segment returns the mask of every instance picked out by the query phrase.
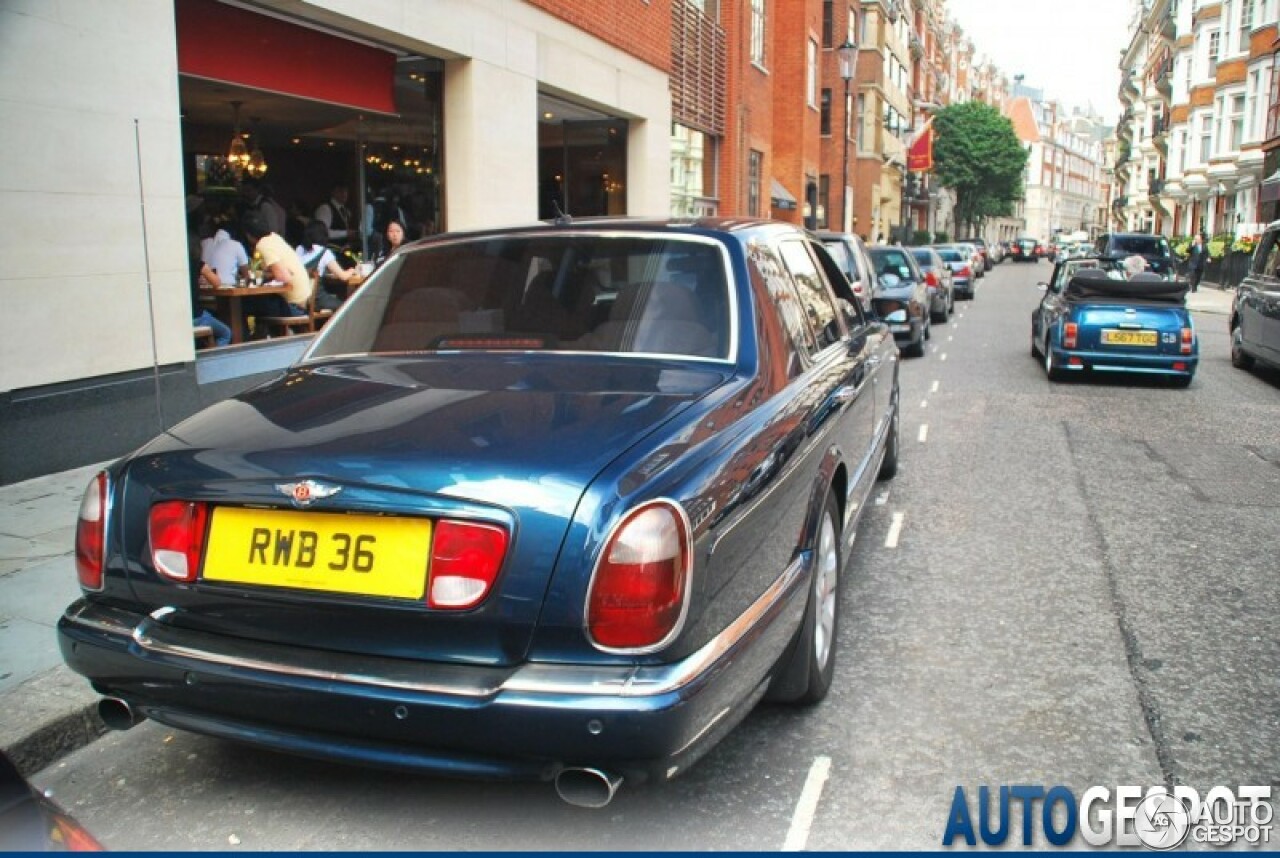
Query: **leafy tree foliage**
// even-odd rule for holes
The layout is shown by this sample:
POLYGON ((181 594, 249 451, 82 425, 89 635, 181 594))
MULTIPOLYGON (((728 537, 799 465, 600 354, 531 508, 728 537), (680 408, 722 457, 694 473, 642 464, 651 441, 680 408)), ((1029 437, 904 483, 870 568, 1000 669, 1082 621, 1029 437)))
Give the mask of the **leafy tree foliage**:
POLYGON ((936 113, 933 126, 936 135, 934 145, 935 174, 942 185, 955 191, 957 223, 967 223, 971 229, 978 229, 983 219, 1011 215, 1014 203, 1023 197, 1022 175, 1029 156, 1015 132, 1011 121, 995 108, 982 102, 972 101, 945 107, 936 113))

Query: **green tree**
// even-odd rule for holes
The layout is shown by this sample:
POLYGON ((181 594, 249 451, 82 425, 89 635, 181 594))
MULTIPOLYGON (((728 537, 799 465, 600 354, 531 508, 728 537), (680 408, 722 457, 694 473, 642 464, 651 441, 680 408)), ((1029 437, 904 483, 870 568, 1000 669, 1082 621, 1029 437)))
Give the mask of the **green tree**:
POLYGON ((1011 215, 1013 204, 1024 196, 1022 176, 1029 156, 1015 132, 1011 121, 992 106, 980 102, 972 101, 945 107, 935 114, 933 125, 935 134, 934 151, 935 174, 941 184, 955 192, 957 225, 967 224, 970 230, 977 230, 985 218, 1011 215))

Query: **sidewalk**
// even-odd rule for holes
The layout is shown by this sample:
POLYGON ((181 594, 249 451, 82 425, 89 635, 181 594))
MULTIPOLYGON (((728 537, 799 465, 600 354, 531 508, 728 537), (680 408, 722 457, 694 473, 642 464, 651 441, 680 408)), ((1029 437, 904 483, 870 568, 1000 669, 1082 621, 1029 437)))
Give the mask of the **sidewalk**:
POLYGON ((86 681, 63 665, 56 639, 56 624, 64 609, 80 594, 74 566, 74 529, 79 503, 87 483, 102 465, 93 465, 0 487, 0 747, 25 775, 40 770, 61 756, 87 744, 106 730, 96 715, 97 696, 86 681))
MULTIPOLYGON (((80 499, 89 479, 102 466, 93 465, 0 487, 0 747, 25 774, 35 772, 99 736, 106 730, 96 715, 97 694, 91 690, 86 680, 64 667, 56 640, 56 623, 63 611, 79 594, 74 565, 74 526, 80 499)), ((1235 291, 1204 282, 1198 292, 1187 296, 1187 306, 1196 313, 1229 315, 1235 291)))

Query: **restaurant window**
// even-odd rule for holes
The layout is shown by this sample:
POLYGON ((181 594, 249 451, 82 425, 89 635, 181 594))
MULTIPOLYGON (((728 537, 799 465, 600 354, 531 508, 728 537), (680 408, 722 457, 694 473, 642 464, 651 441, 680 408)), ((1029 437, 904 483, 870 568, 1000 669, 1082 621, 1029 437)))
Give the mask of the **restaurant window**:
POLYGON ((751 0, 750 13, 750 58, 753 63, 763 66, 766 59, 765 52, 766 0, 751 0))
POLYGON ((820 118, 820 134, 823 136, 831 136, 831 124, 832 90, 824 87, 821 91, 820 118))
POLYGON ((749 154, 749 162, 747 196, 747 214, 752 217, 761 217, 760 201, 763 160, 763 153, 752 149, 749 154))
POLYGON ((544 93, 538 99, 539 195, 539 219, 551 219, 562 213, 577 217, 590 216, 624 215, 627 211, 627 122, 544 93))

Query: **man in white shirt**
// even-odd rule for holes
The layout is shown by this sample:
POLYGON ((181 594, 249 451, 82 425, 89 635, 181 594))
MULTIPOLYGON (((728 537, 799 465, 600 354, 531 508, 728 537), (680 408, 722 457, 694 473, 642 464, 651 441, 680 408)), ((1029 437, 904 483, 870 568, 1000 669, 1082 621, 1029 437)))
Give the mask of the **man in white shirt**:
POLYGON ((202 261, 210 266, 216 273, 223 284, 233 285, 246 273, 249 262, 247 253, 243 245, 234 239, 224 229, 218 229, 207 242, 202 242, 202 261))

